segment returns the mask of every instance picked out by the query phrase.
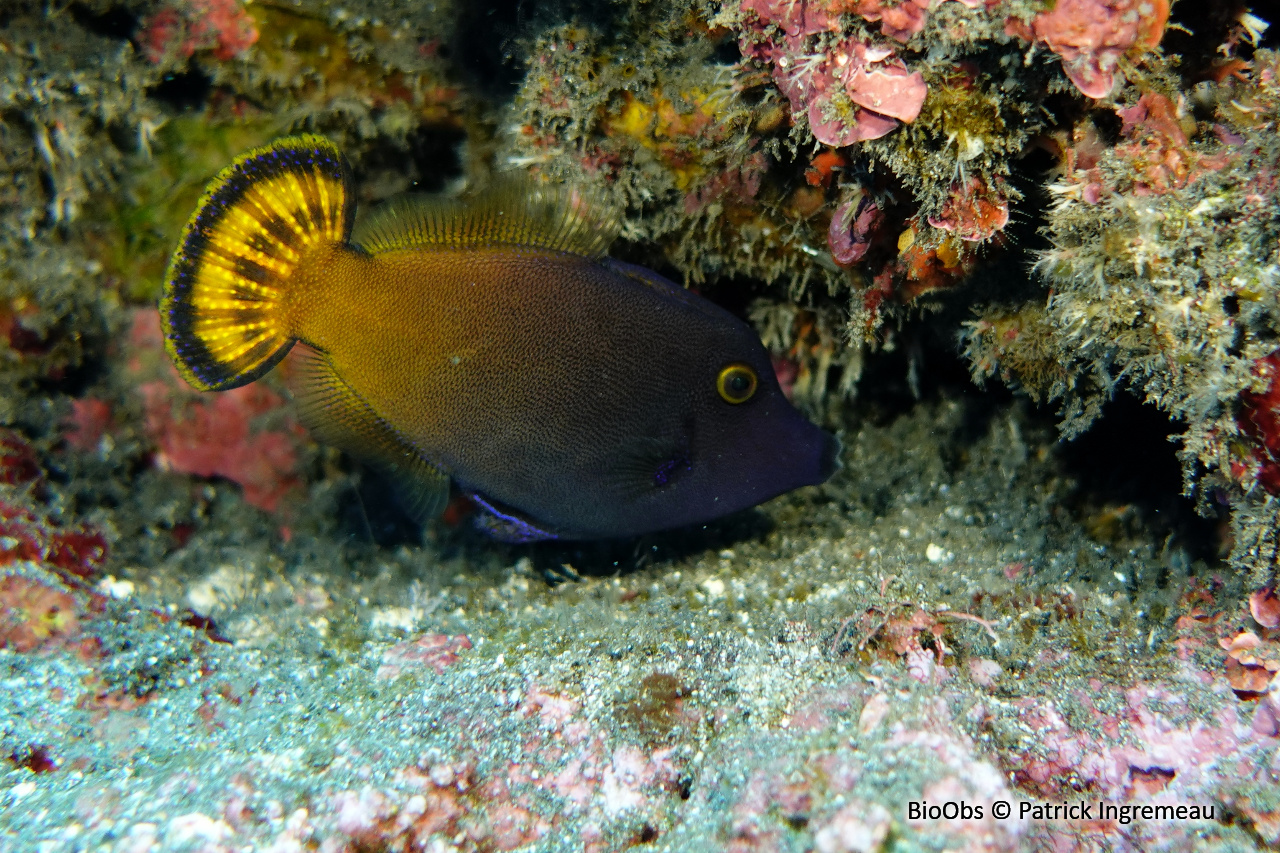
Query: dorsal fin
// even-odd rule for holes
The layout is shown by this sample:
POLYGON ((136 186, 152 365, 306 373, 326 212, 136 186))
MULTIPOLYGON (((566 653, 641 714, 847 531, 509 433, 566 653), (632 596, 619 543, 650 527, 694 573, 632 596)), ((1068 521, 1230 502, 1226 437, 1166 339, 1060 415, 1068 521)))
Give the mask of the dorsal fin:
POLYGON ((538 185, 526 180, 506 180, 472 199, 456 200, 409 194, 390 199, 357 225, 352 239, 369 253, 428 246, 462 248, 492 245, 524 245, 566 252, 592 258, 603 257, 621 229, 618 214, 600 192, 579 187, 538 185))
POLYGON ((307 347, 297 378, 293 382, 298 399, 301 420, 321 442, 338 447, 359 458, 375 463, 394 478, 404 491, 405 509, 420 523, 438 516, 448 503, 450 478, 380 416, 367 401, 338 376, 327 355, 307 347))

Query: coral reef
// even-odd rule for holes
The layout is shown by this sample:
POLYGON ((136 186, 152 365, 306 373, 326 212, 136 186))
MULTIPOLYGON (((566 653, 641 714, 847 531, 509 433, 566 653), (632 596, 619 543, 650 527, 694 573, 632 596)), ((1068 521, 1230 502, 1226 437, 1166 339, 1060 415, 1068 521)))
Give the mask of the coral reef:
POLYGON ((46 477, 35 450, 20 434, 0 428, 0 562, 0 566, 15 561, 36 562, 74 583, 97 576, 107 557, 109 542, 101 531, 87 525, 62 526, 40 499, 48 493, 46 477))
POLYGON ((282 395, 265 384, 255 383, 220 395, 201 395, 184 382, 164 353, 158 313, 143 308, 135 314, 124 358, 129 366, 129 380, 142 400, 145 434, 154 444, 153 464, 160 469, 204 477, 222 477, 241 486, 245 501, 266 511, 275 511, 282 500, 300 497, 301 462, 311 445, 292 411, 285 409, 282 395))
POLYGON ((1104 146, 1094 125, 1079 127, 1065 153, 1064 174, 1050 187, 1055 200, 1047 221, 1052 247, 1041 255, 1038 268, 1053 288, 1047 301, 989 309, 968 328, 968 351, 978 378, 998 372, 1036 397, 1060 399, 1068 436, 1086 429, 1117 389, 1130 388, 1186 426, 1180 439, 1186 490, 1205 504, 1224 500, 1235 506, 1233 564, 1252 571, 1258 585, 1272 579, 1277 564, 1273 532, 1277 523, 1272 497, 1280 486, 1274 459, 1277 448, 1274 354, 1280 346, 1275 327, 1276 187, 1280 140, 1275 134, 1278 55, 1262 49, 1248 66, 1218 82, 1205 82, 1188 98, 1148 89, 1114 111, 1120 123, 1118 144, 1104 146))
MULTIPOLYGON (((60 384, 87 371, 86 354, 101 351, 109 335, 127 321, 119 309, 154 299, 172 243, 209 177, 236 152, 296 126, 317 126, 351 135, 353 156, 381 145, 380 157, 409 148, 424 128, 456 130, 463 122, 464 106, 437 53, 450 31, 450 8, 437 3, 437 15, 415 15, 394 29, 382 23, 403 18, 394 2, 373 15, 350 18, 319 4, 294 4, 287 9, 232 0, 176 0, 165 3, 84 3, 54 10, 38 3, 9 3, 0 33, 0 109, 5 115, 0 141, 6 153, 0 181, 4 225, 0 233, 0 412, 5 422, 38 420, 48 429, 48 415, 18 409, 34 383, 60 384)), ((369 164, 371 171, 388 181, 384 193, 417 179, 416 169, 369 164)))
POLYGON ((739 4, 690 3, 625 14, 615 32, 644 34, 638 43, 578 25, 547 33, 529 49, 530 65, 515 107, 509 162, 538 168, 555 177, 601 182, 614 187, 627 208, 632 237, 656 242, 689 282, 744 276, 777 283, 817 304, 832 298, 846 316, 848 344, 859 348, 888 333, 883 320, 928 291, 952 288, 974 272, 981 245, 999 245, 1020 192, 1015 181, 1016 163, 1039 137, 1074 120, 1072 100, 1109 97, 1128 74, 1161 73, 1160 41, 1168 19, 1169 5, 1079 0, 1045 9, 1017 2, 800 3, 748 0, 739 4), (707 61, 737 47, 739 61, 707 61))
POLYGON ((474 119, 439 52, 453 28, 452 6, 437 3, 433 13, 408 15, 393 1, 354 16, 320 3, 247 4, 238 0, 176 0, 160 3, 77 3, 64 8, 21 2, 8 5, 0 22, 0 102, 4 163, 0 178, 0 423, 17 426, 42 454, 74 449, 58 466, 75 474, 67 489, 51 484, 62 499, 116 508, 130 492, 148 497, 111 516, 124 540, 146 548, 185 543, 216 494, 150 476, 153 470, 232 480, 251 503, 271 511, 301 482, 316 453, 283 406, 279 387, 200 401, 171 374, 156 337, 142 334, 138 323, 151 315, 172 244, 207 182, 235 153, 295 127, 317 127, 344 138, 372 196, 389 194, 420 180, 435 186, 451 177, 448 162, 435 157, 432 146, 454 147, 464 124, 474 119))

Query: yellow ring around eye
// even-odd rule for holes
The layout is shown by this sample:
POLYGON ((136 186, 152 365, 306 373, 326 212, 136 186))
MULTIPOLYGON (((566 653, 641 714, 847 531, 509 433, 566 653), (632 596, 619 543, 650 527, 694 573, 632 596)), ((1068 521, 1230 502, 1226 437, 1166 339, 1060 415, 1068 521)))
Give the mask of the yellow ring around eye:
POLYGON ((717 390, 722 399, 731 404, 741 404, 753 397, 758 385, 757 373, 748 365, 740 363, 733 363, 725 367, 719 372, 716 383, 717 390))

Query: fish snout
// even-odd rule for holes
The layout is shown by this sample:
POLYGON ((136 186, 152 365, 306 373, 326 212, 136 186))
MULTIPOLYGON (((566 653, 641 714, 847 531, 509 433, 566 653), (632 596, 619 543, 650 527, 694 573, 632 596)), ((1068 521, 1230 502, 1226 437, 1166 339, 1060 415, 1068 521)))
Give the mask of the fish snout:
POLYGON ((820 484, 827 481, 841 466, 841 444, 835 436, 812 423, 798 411, 789 406, 784 414, 779 412, 772 420, 774 428, 763 430, 756 438, 757 476, 764 475, 760 482, 773 496, 801 487, 820 484))
POLYGON ((825 482, 842 467, 841 458, 841 443, 837 437, 799 416, 801 422, 795 429, 795 435, 789 444, 791 452, 787 454, 797 481, 796 486, 817 485, 825 482))

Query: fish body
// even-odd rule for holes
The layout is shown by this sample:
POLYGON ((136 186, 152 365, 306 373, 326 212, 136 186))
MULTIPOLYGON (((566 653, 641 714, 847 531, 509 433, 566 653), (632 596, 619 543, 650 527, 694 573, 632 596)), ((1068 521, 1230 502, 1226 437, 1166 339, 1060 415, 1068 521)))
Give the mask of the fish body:
POLYGON ((509 189, 468 205, 409 198, 388 205, 353 231, 348 170, 340 153, 321 137, 295 137, 248 153, 214 181, 174 257, 161 308, 170 353, 189 382, 215 391, 261 376, 298 340, 312 348, 298 389, 304 419, 320 438, 392 469, 411 483, 423 515, 442 509, 450 481, 477 500, 488 531, 508 540, 626 536, 710 520, 792 489, 825 480, 836 467, 837 444, 790 405, 776 383, 767 354, 749 325, 648 270, 612 261, 603 254, 617 226, 606 209, 576 190, 509 189))

